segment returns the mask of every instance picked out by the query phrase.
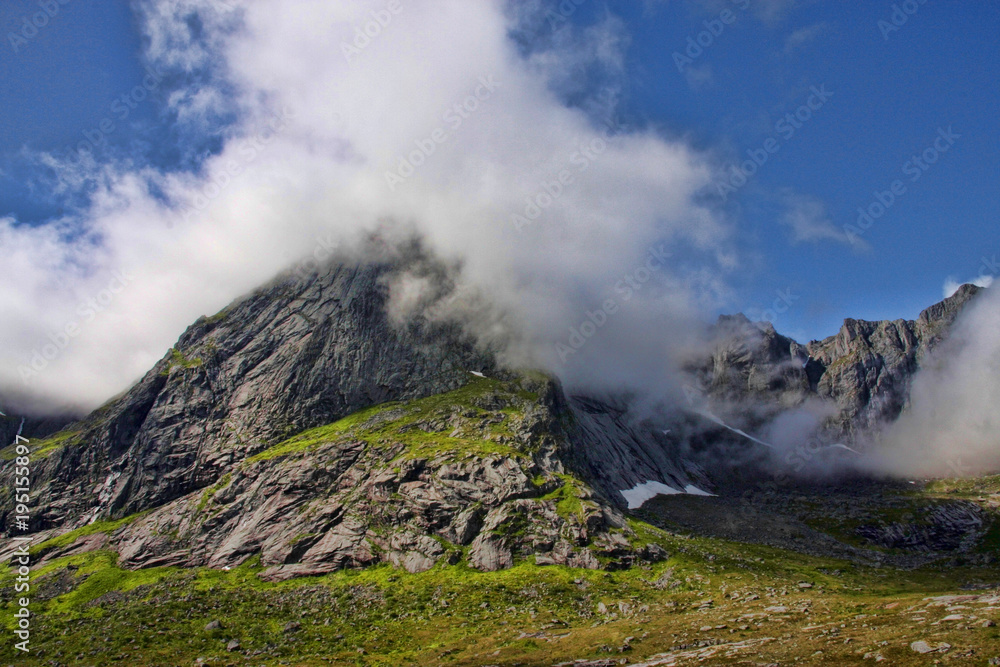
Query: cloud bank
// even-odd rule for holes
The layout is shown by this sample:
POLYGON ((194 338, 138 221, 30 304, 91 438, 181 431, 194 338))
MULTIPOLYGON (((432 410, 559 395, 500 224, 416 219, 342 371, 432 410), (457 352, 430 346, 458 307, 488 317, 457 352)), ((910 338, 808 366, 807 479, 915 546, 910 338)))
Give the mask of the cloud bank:
MULTIPOLYGON (((119 162, 62 164, 45 155, 66 188, 88 187, 95 193, 86 211, 36 227, 0 219, 0 242, 11 279, 1 285, 0 396, 17 406, 89 409, 128 386, 165 353, 185 327, 200 315, 212 313, 303 257, 327 255, 378 229, 417 235, 436 256, 459 269, 458 281, 504 311, 511 361, 545 367, 573 382, 599 383, 608 388, 666 383, 677 347, 697 332, 698 312, 717 305, 728 291, 722 276, 736 265, 727 226, 696 196, 711 180, 712 164, 683 140, 624 125, 615 114, 623 35, 613 20, 595 25, 575 40, 569 22, 554 25, 523 10, 515 14, 502 2, 443 1, 429 6, 397 0, 234 3, 146 0, 135 7, 148 44, 147 59, 173 82, 167 111, 178 123, 178 134, 217 134, 222 144, 193 174, 119 162), (526 27, 554 32, 527 55, 511 36, 526 27), (586 94, 566 86, 583 67, 593 84, 586 94)), ((420 304, 419 284, 408 282, 404 299, 420 304)))
POLYGON ((869 454, 872 468, 882 472, 928 477, 933 476, 958 477, 994 472, 1000 469, 1000 419, 996 410, 1000 402, 1000 290, 989 289, 973 302, 956 323, 947 340, 937 347, 915 378, 908 407, 898 421, 888 427, 881 440, 869 454))

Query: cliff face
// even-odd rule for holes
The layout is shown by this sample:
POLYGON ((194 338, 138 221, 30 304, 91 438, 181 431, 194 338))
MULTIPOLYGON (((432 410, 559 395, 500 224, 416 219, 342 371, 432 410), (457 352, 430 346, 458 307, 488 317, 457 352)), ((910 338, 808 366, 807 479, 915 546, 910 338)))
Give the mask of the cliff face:
POLYGON ((664 557, 659 550, 637 541, 623 514, 561 462, 571 447, 572 420, 567 418, 559 388, 548 379, 512 376, 505 380, 476 378, 461 389, 421 400, 383 404, 327 426, 312 429, 241 461, 208 489, 196 491, 161 506, 105 537, 83 539, 46 551, 47 559, 110 545, 128 568, 164 565, 232 567, 259 555, 265 579, 277 580, 387 562, 411 572, 425 571, 439 562, 465 561, 474 568, 490 571, 511 567, 515 559, 534 555, 537 562, 596 569, 623 567, 664 557))
POLYGON ((982 289, 973 285, 964 285, 953 296, 924 310, 916 320, 870 322, 847 319, 837 335, 808 345, 809 353, 821 372, 816 392, 822 397, 833 399, 841 409, 835 425, 842 433, 851 436, 897 418, 907 402, 911 380, 928 353, 940 342, 963 309, 982 289))
POLYGON ((721 317, 715 328, 716 339, 711 357, 693 366, 693 373, 710 399, 734 412, 749 415, 747 425, 760 424, 784 409, 813 398, 832 402, 835 414, 826 423, 832 437, 849 439, 897 418, 907 403, 911 380, 925 358, 943 338, 962 310, 982 289, 972 285, 964 285, 956 294, 923 311, 917 319, 871 322, 847 318, 837 335, 804 345, 777 333, 769 323, 756 325, 741 315, 721 317))
POLYGON ((396 327, 386 316, 387 289, 383 282, 391 267, 383 265, 351 266, 345 264, 307 279, 284 277, 238 301, 214 317, 200 319, 183 334, 175 347, 131 389, 52 439, 41 442, 34 461, 35 529, 52 527, 87 516, 122 516, 165 503, 213 483, 236 463, 297 432, 330 422, 377 403, 422 397, 458 387, 469 379, 468 370, 492 370, 493 359, 451 329, 414 324, 406 328, 396 327))

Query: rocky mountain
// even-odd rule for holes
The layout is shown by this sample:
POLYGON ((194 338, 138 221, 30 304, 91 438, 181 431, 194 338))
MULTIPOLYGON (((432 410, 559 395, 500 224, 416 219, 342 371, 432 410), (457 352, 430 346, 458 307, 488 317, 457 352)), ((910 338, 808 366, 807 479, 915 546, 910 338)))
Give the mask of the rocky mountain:
MULTIPOLYGON (((33 442, 32 528, 44 537, 69 532, 45 549, 47 559, 111 547, 128 568, 164 565, 234 567, 257 556, 272 580, 387 562, 414 572, 457 560, 486 571, 509 567, 521 558, 592 568, 617 568, 662 557, 628 527, 624 491, 652 482, 681 493, 693 485, 711 489, 711 471, 689 454, 691 428, 664 429, 635 415, 621 399, 566 395, 555 379, 501 369, 495 357, 454 327, 417 319, 401 325, 388 316, 389 281, 404 266, 398 260, 363 264, 342 263, 310 276, 285 276, 191 326, 167 355, 129 391, 55 435, 33 442)), ((691 365, 691 374, 714 404, 748 416, 751 427, 809 399, 833 401, 838 411, 829 428, 846 435, 895 417, 905 404, 909 378, 977 289, 968 285, 951 298, 923 312, 917 322, 847 322, 835 337, 802 345, 740 315, 719 319, 712 354, 691 365)), ((729 436, 703 423, 695 436, 703 445, 729 436)), ((0 521, 10 526, 12 504, 0 498, 0 521)), ((0 468, 0 484, 10 485, 12 465, 0 468)))
POLYGON ((951 297, 922 311, 917 320, 902 320, 875 322, 847 319, 837 334, 822 341, 811 342, 807 347, 814 370, 815 390, 818 396, 835 400, 840 410, 835 422, 841 434, 853 435, 897 418, 907 402, 911 380, 923 361, 943 338, 964 307, 981 292, 982 288, 966 283, 951 297))
POLYGON ((107 538, 102 535, 47 552, 49 559, 92 548, 113 548, 127 567, 167 565, 234 567, 258 555, 268 581, 389 562, 409 572, 423 572, 438 563, 464 560, 477 569, 491 571, 511 567, 516 557, 536 556, 536 561, 588 568, 623 567, 664 557, 655 546, 637 544, 624 516, 561 463, 575 430, 557 386, 545 378, 511 377, 505 381, 477 377, 458 390, 415 401, 385 403, 324 427, 309 430, 241 461, 214 484, 154 509, 107 538))
MULTIPOLYGON (((199 319, 137 385, 78 422, 24 420, 24 433, 32 440, 31 656, 0 647, 8 661, 36 665, 443 664, 466 665, 664 665, 711 659, 843 664, 882 657, 903 664, 925 652, 951 653, 957 662, 998 643, 990 632, 997 596, 986 589, 997 577, 999 479, 943 480, 930 484, 870 479, 787 480, 778 486, 747 452, 767 452, 752 440, 777 415, 815 401, 827 407, 829 434, 850 437, 905 410, 909 381, 978 290, 968 287, 909 322, 846 322, 837 336, 803 345, 743 316, 722 317, 713 328, 710 347, 690 363, 689 402, 668 415, 636 414, 627 397, 579 395, 543 373, 507 369, 459 329, 419 318, 401 324, 388 315, 392 282, 412 267, 397 259, 361 265, 342 262, 312 276, 283 276, 211 317, 199 319)), ((18 569, 0 570, 0 604, 14 620, 18 569)), ((13 486, 13 448, 0 449, 0 486, 13 486)), ((0 520, 10 529, 13 493, 1 495, 0 520)), ((1 423, 11 436, 22 422, 11 414, 1 423)), ((10 560, 18 544, 10 540, 0 553, 10 560)))
MULTIPOLYGON (((52 437, 33 441, 32 530, 57 532, 152 511, 113 539, 124 562, 137 567, 164 563, 233 565, 257 553, 276 567, 276 578, 387 559, 418 570, 471 545, 470 562, 485 570, 511 564, 514 551, 547 553, 554 562, 598 565, 638 558, 621 535, 627 533, 619 491, 651 479, 671 480, 682 488, 699 474, 668 455, 649 427, 636 426, 623 412, 598 401, 566 398, 558 384, 546 379, 526 400, 512 375, 479 406, 456 399, 422 421, 399 415, 422 410, 420 399, 450 400, 447 391, 502 375, 493 356, 454 328, 420 320, 400 326, 387 316, 388 279, 403 267, 398 261, 379 264, 343 264, 309 277, 284 276, 210 318, 201 318, 183 334, 174 348, 130 390, 52 437), (379 412, 380 429, 403 425, 407 435, 343 427, 342 419, 371 407, 389 405, 405 412, 379 412), (290 443, 312 438, 317 427, 337 436, 292 455, 271 456, 290 443), (411 429, 443 443, 441 456, 422 456, 411 429), (501 536, 509 519, 531 518, 515 541, 501 536), (568 504, 578 510, 560 515, 557 509, 568 504)), ((4 525, 10 525, 12 505, 6 497, 0 503, 4 525)), ((9 483, 13 471, 9 464, 0 471, 0 481, 9 483)), ((69 550, 103 545, 88 539, 69 550)))
POLYGON ((308 277, 284 276, 210 318, 201 318, 182 335, 175 347, 130 390, 40 445, 35 454, 36 528, 43 529, 97 516, 122 516, 163 504, 213 483, 237 462, 294 433, 329 422, 380 402, 417 398, 458 387, 468 379, 468 369, 492 370, 492 356, 479 350, 452 328, 414 325, 404 329, 392 324, 385 313, 387 265, 336 265, 326 272, 308 277))
POLYGON ((923 361, 943 338, 963 308, 983 290, 967 283, 950 297, 924 310, 917 319, 872 322, 847 318, 837 335, 803 345, 776 332, 771 323, 754 323, 742 315, 721 317, 714 329, 713 349, 709 357, 693 363, 690 369, 705 397, 715 409, 740 426, 749 428, 760 427, 782 411, 811 399, 832 403, 833 415, 826 421, 827 435, 832 439, 850 439, 896 419, 907 404, 911 380, 923 361))

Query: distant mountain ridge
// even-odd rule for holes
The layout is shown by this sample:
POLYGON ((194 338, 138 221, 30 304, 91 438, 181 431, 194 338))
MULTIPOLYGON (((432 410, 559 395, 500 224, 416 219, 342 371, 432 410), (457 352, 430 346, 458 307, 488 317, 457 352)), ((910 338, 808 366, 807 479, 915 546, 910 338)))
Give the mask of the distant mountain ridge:
POLYGON ((748 423, 759 425, 780 411, 814 398, 832 402, 836 413, 827 424, 831 438, 850 438, 897 419, 907 402, 911 382, 922 361, 940 343, 964 308, 984 290, 967 283, 950 297, 922 311, 916 320, 870 321, 846 319, 838 333, 823 340, 802 344, 778 333, 770 323, 753 323, 743 315, 721 316, 714 329, 714 349, 710 358, 691 364, 691 370, 707 397, 724 406, 729 405, 734 417, 741 410, 751 415, 748 423))

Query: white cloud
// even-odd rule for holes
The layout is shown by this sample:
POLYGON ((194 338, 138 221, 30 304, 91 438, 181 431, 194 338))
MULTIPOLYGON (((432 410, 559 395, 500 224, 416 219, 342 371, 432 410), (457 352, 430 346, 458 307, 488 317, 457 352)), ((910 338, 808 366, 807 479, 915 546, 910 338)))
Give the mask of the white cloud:
POLYGON ((754 11, 759 18, 766 22, 776 22, 785 18, 796 6, 800 4, 800 0, 755 0, 754 5, 754 11))
POLYGON ((869 455, 869 465, 881 471, 919 477, 934 476, 959 477, 994 472, 1000 467, 1000 431, 996 408, 1000 400, 1000 291, 991 289, 977 297, 960 318, 946 340, 923 364, 913 383, 909 404, 899 421, 889 427, 883 439, 869 455))
POLYGON ((434 253, 462 263, 462 281, 490 295, 499 307, 514 315, 517 361, 555 368, 572 380, 604 376, 609 385, 635 377, 663 383, 675 342, 697 334, 691 323, 700 305, 715 305, 726 288, 718 263, 732 264, 728 227, 695 198, 712 176, 706 157, 686 144, 641 129, 610 136, 583 111, 563 104, 558 73, 597 60, 606 74, 622 42, 611 27, 589 36, 589 47, 523 59, 508 36, 511 27, 502 2, 445 1, 430 7, 407 3, 386 21, 385 2, 305 0, 293 4, 263 0, 221 12, 218 2, 148 0, 138 3, 152 62, 188 82, 169 98, 186 126, 209 127, 236 112, 241 121, 226 130, 224 147, 195 176, 112 164, 64 174, 68 188, 85 181, 97 189, 92 207, 81 217, 36 227, 0 220, 0 246, 12 278, 1 285, 0 396, 89 408, 125 387, 151 366, 197 316, 214 312, 312 250, 320 237, 348 244, 361 234, 393 224, 417 229, 434 253), (615 287, 643 266, 652 247, 684 248, 684 259, 703 268, 683 275, 666 266, 627 299, 615 287), (618 299, 620 309, 566 367, 559 366, 556 346, 609 297, 618 299), (536 220, 519 232, 510 221, 566 169, 574 178, 536 220), (391 190, 385 176, 441 130, 446 138, 411 176, 391 190), (38 374, 23 382, 20 371, 72 323, 79 329, 38 374), (367 27, 376 34, 347 61, 342 48, 367 27), (460 114, 454 107, 468 102, 486 79, 497 82, 494 90, 460 114), (114 294, 114 271, 125 271, 128 283, 114 294), (89 299, 102 308, 90 318, 89 299), (386 25, 375 30, 372 12, 386 25))
POLYGON ((692 65, 685 67, 683 73, 689 85, 694 89, 698 90, 710 88, 714 85, 714 73, 711 64, 704 64, 702 65, 692 65))
MULTIPOLYGON (((757 18, 766 23, 778 23, 788 16, 798 6, 806 0, 688 0, 704 12, 716 14, 724 9, 751 10, 757 18)), ((669 2, 669 0, 655 0, 660 3, 669 2)))
POLYGON ((818 23, 799 28, 791 32, 785 40, 783 51, 784 55, 788 55, 812 41, 828 27, 826 23, 818 23))
POLYGON ((824 241, 835 241, 845 243, 851 243, 844 232, 836 227, 831 220, 824 203, 815 197, 796 193, 787 190, 782 193, 782 202, 785 208, 778 221, 791 230, 793 243, 814 243, 824 241))

